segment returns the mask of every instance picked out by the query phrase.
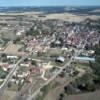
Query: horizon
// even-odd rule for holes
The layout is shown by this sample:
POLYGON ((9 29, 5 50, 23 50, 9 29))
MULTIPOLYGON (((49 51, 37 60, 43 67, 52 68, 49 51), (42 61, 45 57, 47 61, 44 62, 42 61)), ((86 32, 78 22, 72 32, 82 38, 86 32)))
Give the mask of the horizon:
POLYGON ((15 7, 26 6, 30 6, 35 7, 33 6, 38 7, 51 6, 51 7, 54 6, 100 6, 100 1, 98 0, 83 0, 85 1, 79 0, 52 0, 54 1, 46 0, 0 0, 0 7, 15 7))
POLYGON ((22 5, 18 6, 0 6, 0 8, 6 7, 4 8, 11 7, 100 7, 100 5, 50 5, 46 6, 48 5, 38 6, 36 6, 32 5, 34 6, 30 5, 22 5))

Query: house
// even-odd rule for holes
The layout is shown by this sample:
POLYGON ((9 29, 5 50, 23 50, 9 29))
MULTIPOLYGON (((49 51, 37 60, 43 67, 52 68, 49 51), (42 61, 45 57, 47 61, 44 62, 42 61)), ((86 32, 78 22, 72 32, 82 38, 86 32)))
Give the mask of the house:
POLYGON ((40 73, 40 68, 33 68, 29 70, 31 71, 29 72, 34 73, 40 73))
POLYGON ((24 32, 25 34, 25 30, 24 29, 22 30, 17 32, 16 35, 17 36, 21 36, 24 32))
POLYGON ((91 55, 92 55, 96 52, 94 50, 90 50, 87 52, 91 55))
POLYGON ((29 60, 28 62, 24 62, 19 65, 22 67, 28 67, 32 64, 31 63, 29 60))
POLYGON ((55 60, 58 62, 59 62, 63 63, 65 60, 65 58, 61 56, 60 56, 55 60))
POLYGON ((60 45, 62 43, 58 40, 56 40, 55 43, 56 45, 60 45))
POLYGON ((29 46, 31 47, 27 47, 26 50, 27 51, 31 52, 33 49, 33 47, 29 46))
POLYGON ((64 51, 68 51, 68 48, 66 47, 64 47, 60 50, 64 51))
POLYGON ((18 59, 18 56, 7 55, 7 59, 18 59))
POLYGON ((18 79, 19 78, 23 78, 26 77, 31 73, 29 72, 24 72, 21 74, 17 74, 18 79))
POLYGON ((9 67, 9 64, 4 64, 3 66, 2 64, 2 68, 4 71, 8 71, 9 67))
POLYGON ((90 62, 95 62, 95 58, 85 57, 75 57, 73 58, 77 61, 83 62, 87 62, 92 61, 90 62))

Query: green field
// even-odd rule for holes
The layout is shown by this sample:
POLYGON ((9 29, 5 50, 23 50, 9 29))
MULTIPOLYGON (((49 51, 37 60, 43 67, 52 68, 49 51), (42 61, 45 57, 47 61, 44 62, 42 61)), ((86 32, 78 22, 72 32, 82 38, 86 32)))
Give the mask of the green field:
POLYGON ((3 79, 7 76, 8 72, 5 72, 0 66, 0 78, 3 79))

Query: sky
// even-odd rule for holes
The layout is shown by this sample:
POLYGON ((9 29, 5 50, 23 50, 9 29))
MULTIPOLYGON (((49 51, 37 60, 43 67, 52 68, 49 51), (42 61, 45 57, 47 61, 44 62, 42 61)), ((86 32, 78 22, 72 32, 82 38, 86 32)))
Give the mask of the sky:
POLYGON ((100 5, 100 0, 0 0, 0 6, 65 6, 69 5, 70 6, 78 6, 85 5, 83 6, 88 5, 92 5, 97 6, 95 5, 100 5))

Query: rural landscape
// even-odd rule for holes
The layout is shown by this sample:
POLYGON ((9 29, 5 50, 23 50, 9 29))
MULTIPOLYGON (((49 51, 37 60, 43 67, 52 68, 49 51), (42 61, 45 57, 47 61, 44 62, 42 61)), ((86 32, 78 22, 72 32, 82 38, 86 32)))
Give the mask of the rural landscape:
POLYGON ((24 6, 18 7, 0 7, 0 100, 100 100, 100 6, 46 6, 42 7, 24 6))

